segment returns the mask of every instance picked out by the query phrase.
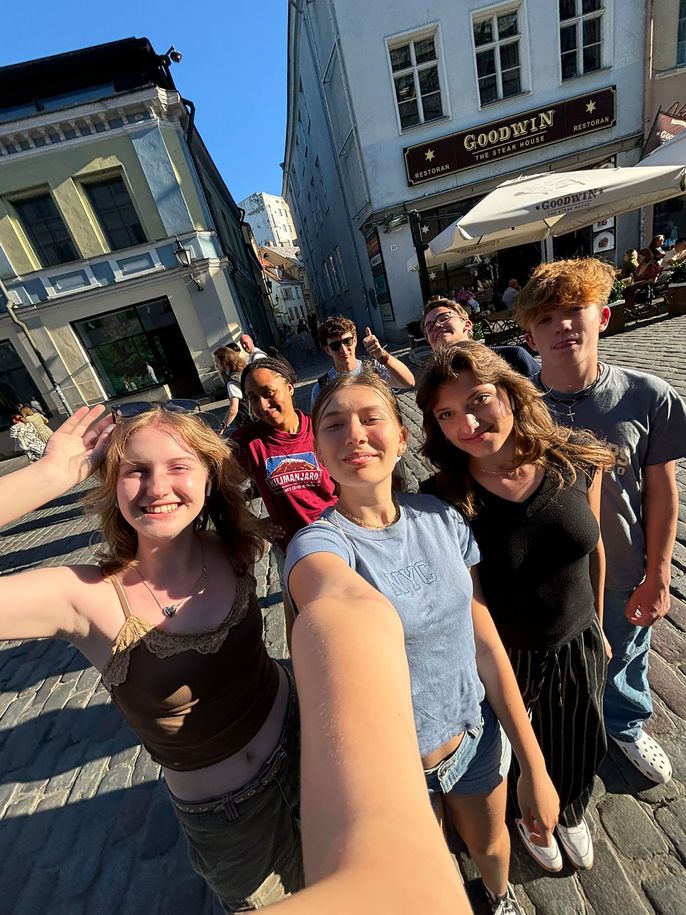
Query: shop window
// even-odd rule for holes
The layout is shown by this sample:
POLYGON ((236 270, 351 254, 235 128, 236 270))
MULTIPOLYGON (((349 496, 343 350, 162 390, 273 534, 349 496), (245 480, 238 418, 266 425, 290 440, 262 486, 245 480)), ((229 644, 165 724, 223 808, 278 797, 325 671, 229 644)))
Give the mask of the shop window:
POLYGON ((78 259, 77 251, 55 202, 49 192, 32 197, 14 201, 12 204, 42 266, 47 268, 78 259))
POLYGON ((563 80, 571 79, 599 69, 603 66, 602 58, 603 0, 559 0, 561 73, 563 80))
POLYGON ((117 250, 145 243, 147 240, 124 181, 120 177, 89 183, 83 186, 111 250, 117 250))
POLYGON ((167 299, 162 299, 75 322, 73 326, 109 397, 120 396, 165 383, 169 381, 165 358, 159 343, 161 331, 177 323, 167 299))
POLYGON ((442 97, 437 44, 437 31, 416 36, 390 40, 388 47, 396 103, 401 130, 444 117, 444 106, 442 97))
POLYGON ((480 16, 473 18, 473 30, 476 68, 480 102, 482 106, 522 93, 522 77, 520 55, 520 45, 519 8, 507 8, 494 12, 486 17, 480 16))

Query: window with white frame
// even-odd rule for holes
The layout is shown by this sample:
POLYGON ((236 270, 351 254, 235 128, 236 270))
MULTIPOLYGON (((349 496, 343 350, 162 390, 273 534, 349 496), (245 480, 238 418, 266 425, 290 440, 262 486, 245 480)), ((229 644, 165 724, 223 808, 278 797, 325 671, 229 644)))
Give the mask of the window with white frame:
POLYGON ((437 42, 437 32, 428 33, 424 32, 420 35, 391 40, 388 45, 389 58, 394 84, 394 91, 401 129, 405 129, 444 117, 444 108, 441 91, 437 42))
POLYGON ((559 0, 561 73, 563 80, 571 79, 600 69, 602 65, 603 0, 559 0))
POLYGON ((476 15, 473 20, 473 30, 478 88, 481 106, 486 105, 523 92, 520 52, 520 44, 521 38, 519 16, 519 6, 496 9, 488 15, 476 15))
POLYGON ((322 263, 323 273, 325 277, 328 293, 328 297, 334 296, 334 290, 331 278, 329 272, 329 268, 328 261, 325 259, 322 263))
POLYGON ((678 13, 677 36, 676 61, 676 66, 682 66, 686 65, 686 0, 680 0, 678 13))

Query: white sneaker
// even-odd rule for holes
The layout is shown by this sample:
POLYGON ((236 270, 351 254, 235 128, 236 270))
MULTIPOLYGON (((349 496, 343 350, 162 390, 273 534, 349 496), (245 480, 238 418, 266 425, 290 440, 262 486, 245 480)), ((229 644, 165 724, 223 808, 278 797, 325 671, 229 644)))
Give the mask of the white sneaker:
POLYGON ((670 761, 661 746, 648 733, 642 732, 639 738, 635 741, 626 742, 613 737, 615 743, 638 770, 648 779, 658 784, 668 783, 672 776, 672 769, 670 761))
POLYGON ((527 850, 542 868, 549 872, 554 873, 559 872, 563 866, 563 859, 557 842, 554 836, 552 836, 550 845, 544 847, 537 845, 533 842, 525 825, 521 819, 515 819, 515 823, 521 840, 527 850))
POLYGON ((586 822, 584 818, 578 826, 566 827, 558 824, 557 829, 558 836, 566 854, 573 865, 579 869, 591 869, 594 860, 592 839, 586 822))
POLYGON ((497 897, 484 885, 484 889, 487 900, 491 908, 491 915, 524 915, 523 911, 520 907, 516 898, 512 885, 508 883, 506 893, 501 897, 497 897))

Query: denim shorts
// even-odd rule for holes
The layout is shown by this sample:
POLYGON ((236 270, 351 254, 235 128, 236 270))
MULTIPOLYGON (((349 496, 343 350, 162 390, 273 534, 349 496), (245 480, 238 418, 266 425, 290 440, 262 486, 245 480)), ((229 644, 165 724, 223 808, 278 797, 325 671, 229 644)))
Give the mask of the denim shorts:
POLYGON ((452 794, 468 796, 478 796, 490 794, 505 778, 509 770, 511 758, 511 745, 488 703, 484 700, 481 705, 482 719, 476 727, 466 730, 460 744, 452 754, 430 769, 424 771, 429 794, 452 794))
POLYGON ((299 759, 300 741, 297 699, 291 673, 286 669, 289 679, 289 700, 279 743, 256 775, 241 787, 224 795, 199 802, 187 802, 170 795, 172 804, 188 843, 189 855, 194 869, 208 884, 220 900, 225 912, 244 912, 265 907, 302 888, 304 883, 299 824, 299 759))

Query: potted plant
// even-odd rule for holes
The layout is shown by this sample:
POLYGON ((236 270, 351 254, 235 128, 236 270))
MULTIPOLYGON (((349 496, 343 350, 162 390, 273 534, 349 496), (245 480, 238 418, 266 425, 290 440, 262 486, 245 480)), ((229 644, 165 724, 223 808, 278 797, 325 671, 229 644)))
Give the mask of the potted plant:
POLYGON ((624 291, 625 285, 622 281, 617 279, 613 284, 608 301, 611 311, 610 321, 603 335, 608 336, 618 333, 624 330, 625 326, 625 314, 624 291))
POLYGON ((678 315, 686 315, 686 264, 679 264, 672 270, 670 281, 665 294, 668 314, 670 317, 678 315))

